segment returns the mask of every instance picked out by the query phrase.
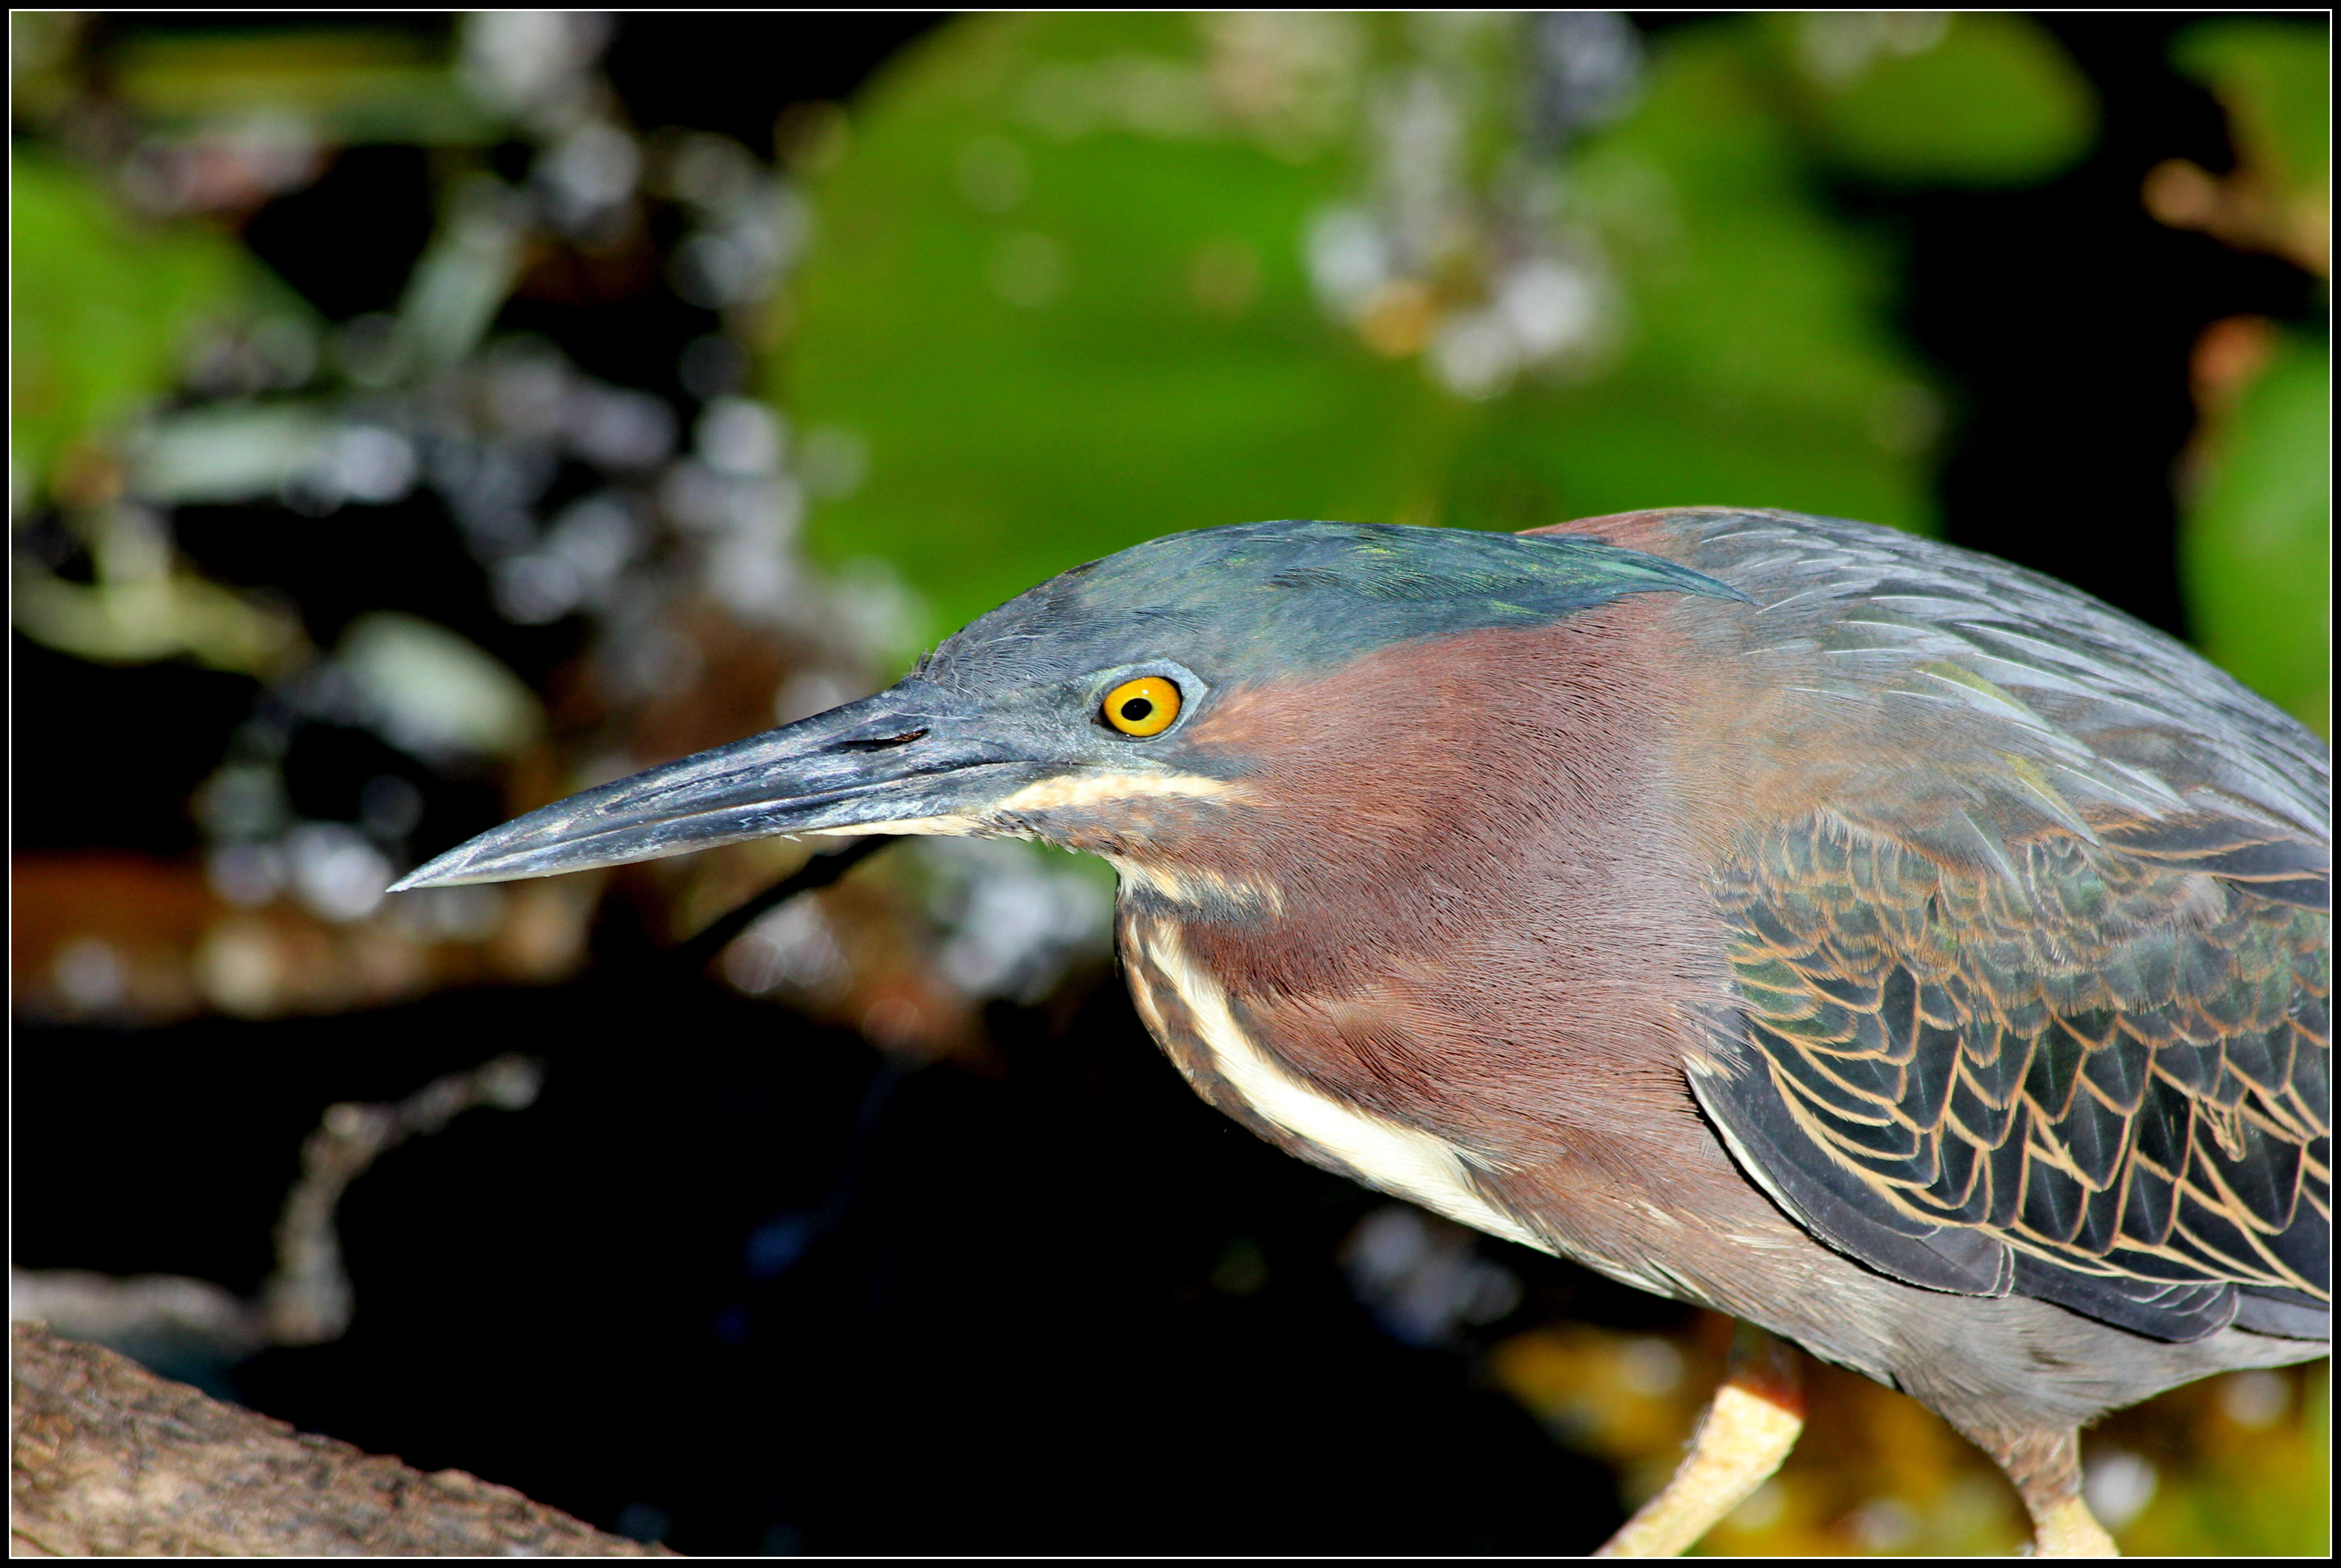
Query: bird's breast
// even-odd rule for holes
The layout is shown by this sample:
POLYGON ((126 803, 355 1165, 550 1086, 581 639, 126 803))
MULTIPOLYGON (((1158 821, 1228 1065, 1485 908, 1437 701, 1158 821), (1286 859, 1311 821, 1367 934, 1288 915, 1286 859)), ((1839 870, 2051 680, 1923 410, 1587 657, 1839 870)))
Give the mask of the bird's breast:
POLYGON ((1201 1097, 1287 1152, 1489 1234, 1550 1252, 1553 1245, 1489 1197, 1475 1179, 1472 1158, 1436 1134, 1359 1107, 1313 1081, 1240 1023, 1226 988, 1190 956, 1175 915, 1124 905, 1119 932, 1124 970, 1137 1007, 1154 1037, 1201 1097))

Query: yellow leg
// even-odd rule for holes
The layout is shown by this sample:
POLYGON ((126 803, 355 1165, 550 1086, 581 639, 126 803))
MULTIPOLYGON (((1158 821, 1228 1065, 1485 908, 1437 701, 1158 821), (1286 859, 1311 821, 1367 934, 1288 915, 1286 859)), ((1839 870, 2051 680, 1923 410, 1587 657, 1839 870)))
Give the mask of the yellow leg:
POLYGON ((2116 1557, 2121 1554, 2108 1533, 2094 1517, 2083 1498, 2074 1495, 2034 1512, 2037 1555, 2044 1557, 2116 1557))
POLYGON ((2008 1433, 1986 1430, 1967 1434, 1999 1463, 2021 1494, 2036 1529, 2032 1554, 2047 1557, 2109 1557, 2120 1555, 2115 1543, 2084 1502, 2077 1431, 2033 1428, 2008 1433))
POLYGON ((1728 1375, 1697 1427, 1689 1453, 1672 1479, 1594 1554, 1600 1556, 1638 1557, 1679 1555, 1774 1474, 1802 1431, 1804 1404, 1796 1352, 1768 1334, 1744 1323, 1738 1325, 1728 1375))

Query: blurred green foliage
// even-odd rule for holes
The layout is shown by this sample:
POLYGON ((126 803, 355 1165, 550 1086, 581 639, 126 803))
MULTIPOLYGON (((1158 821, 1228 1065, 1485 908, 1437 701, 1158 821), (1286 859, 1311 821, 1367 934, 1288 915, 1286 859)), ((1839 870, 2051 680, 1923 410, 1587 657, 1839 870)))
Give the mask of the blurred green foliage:
POLYGON ((1888 323, 1894 256, 1825 213, 1816 195, 1805 148, 1777 107, 1778 85, 1752 23, 1682 34, 1655 62, 1640 107, 1586 147, 1572 171, 1583 212, 1619 272, 1624 339, 1616 363, 1579 385, 1522 383, 1510 395, 1449 414, 1469 419, 1468 433, 1420 483, 1449 500, 1439 521, 1513 529, 1653 505, 1741 503, 1857 517, 1932 531, 1929 446, 1940 416, 1939 396, 1888 323))
POLYGON ((461 91, 442 40, 386 30, 342 28, 324 33, 292 28, 256 35, 248 31, 134 35, 125 41, 115 65, 115 89, 154 124, 169 126, 236 116, 301 120, 311 130, 342 144, 381 143, 463 145, 493 141, 502 131, 495 119, 461 91))
POLYGON ((1808 90, 1794 97, 1791 108, 1815 131, 1831 158, 1861 174, 1890 184, 2028 184, 2056 174, 2087 153, 2096 134, 2092 89, 2059 47, 2030 20, 2003 13, 1847 12, 1768 15, 1765 25, 1808 90))
MULTIPOLYGON (((2181 531, 2181 575, 2198 646, 2225 668, 2325 734, 2330 727, 2330 352, 2325 342, 2247 322, 2226 324, 2225 343, 2240 346, 2249 362, 2237 369, 2198 349, 2198 397, 2209 399, 2197 439, 2181 531)), ((2323 273, 2330 262, 2329 37, 2322 29, 2271 20, 2226 20, 2192 27, 2176 41, 2173 64, 2211 87, 2226 112, 2239 164, 2203 225, 2239 243, 2276 250, 2323 273)))
POLYGON ((11 484, 16 507, 54 481, 56 465, 79 441, 117 427, 178 382, 184 350, 196 329, 232 312, 262 283, 262 269, 232 236, 193 222, 156 225, 134 219, 92 173, 20 148, 12 154, 11 484))
POLYGON ((2265 174, 2283 194, 2307 196, 2329 213, 2330 141, 2330 35, 2292 21, 2237 19, 2201 25, 2180 36, 2172 55, 2177 66, 2212 88, 2228 113, 2231 132, 2244 162, 2265 174))
MULTIPOLYGON (((1303 253, 1313 215, 1354 196, 1370 174, 1337 137, 1306 149, 1216 91, 1248 68, 1226 28, 1181 15, 972 17, 938 35, 883 79, 861 104, 853 146, 820 190, 825 229, 806 276, 784 401, 805 422, 852 429, 872 454, 865 489, 816 510, 811 536, 818 552, 893 560, 931 604, 931 631, 948 628, 1072 561, 1173 530, 1267 516, 1319 516, 1512 528, 1659 503, 1771 504, 1931 527, 1928 450, 1942 406, 1887 319, 1894 256, 1826 212, 1813 177, 1822 151, 1797 127, 1803 79, 1753 18, 1687 30, 1664 41, 1633 110, 1565 159, 1550 221, 1596 257, 1612 286, 1610 343, 1559 375, 1522 375, 1502 394, 1476 400, 1437 384, 1403 339, 1346 332, 1314 302, 1303 253), (1161 112, 1115 116, 1067 107, 1127 92, 1152 83, 1161 112), (1016 268, 1058 274, 1021 287, 1016 268)), ((1330 20, 1356 35, 1321 46, 1317 89, 1346 118, 1437 55, 1403 19, 1330 20)), ((2001 18, 1973 30, 1981 42, 1952 63, 1962 83, 2046 49, 2020 21, 2001 18)), ((1855 71, 1829 124, 1872 149, 1892 149, 1855 71)), ((1997 177, 2012 166, 1999 152, 1913 142, 1920 177, 1939 164, 1997 177)), ((2027 131, 2032 169, 2069 154, 2069 134, 2027 131)), ((2087 94, 2062 66, 2059 114, 2087 125, 2087 94)), ((1999 92, 2028 90, 2021 66, 1999 92)))
POLYGON ((1069 15, 966 20, 891 73, 864 100, 852 150, 822 189, 823 232, 807 276, 786 403, 807 423, 844 425, 870 443, 872 477, 861 492, 820 511, 814 540, 832 557, 873 554, 893 561, 931 603, 934 631, 958 623, 1069 563, 1160 532, 1254 515, 1386 515, 1410 464, 1390 432, 1430 440, 1422 388, 1357 350, 1330 352, 1310 305, 1296 241, 1304 213, 1336 192, 1332 170, 1293 165, 1231 139, 1201 144, 1118 129, 1061 143, 1035 134, 1016 114, 1020 96, 1047 69, 1135 50, 1191 65, 1194 26, 1186 17, 1069 15), (1256 300, 1233 321, 1205 314, 1190 299, 1185 270, 1207 242, 1250 258, 1256 300), (1045 309, 1011 303, 993 285, 994 270, 1044 270, 1052 260, 1068 274, 1045 309), (958 174, 992 157, 1013 214, 990 212, 962 195, 958 174))
POLYGON ((2330 422, 2330 354, 2325 344, 2288 332, 2278 338, 2266 366, 2201 436, 2202 472, 2181 531, 2182 574, 2197 646, 2222 667, 2323 732, 2329 725, 2330 422))

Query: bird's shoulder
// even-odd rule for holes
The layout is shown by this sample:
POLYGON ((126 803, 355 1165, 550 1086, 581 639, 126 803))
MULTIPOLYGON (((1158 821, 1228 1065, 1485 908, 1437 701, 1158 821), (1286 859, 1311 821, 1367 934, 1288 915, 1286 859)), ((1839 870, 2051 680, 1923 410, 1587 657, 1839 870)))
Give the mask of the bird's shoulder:
POLYGON ((1708 508, 1628 514, 1560 526, 1688 564, 1747 594, 1749 603, 1686 600, 1675 621, 1686 646, 1689 744, 1709 777, 1685 781, 1714 788, 1735 823, 1749 811, 1788 817, 1823 804, 1963 864, 2004 860, 2003 845, 2031 833, 2119 824, 2134 851, 2224 860, 2223 869, 2282 878, 2329 863, 2330 751, 2305 728, 2177 641, 2065 585, 1994 559, 1885 527, 1789 513, 1708 508))

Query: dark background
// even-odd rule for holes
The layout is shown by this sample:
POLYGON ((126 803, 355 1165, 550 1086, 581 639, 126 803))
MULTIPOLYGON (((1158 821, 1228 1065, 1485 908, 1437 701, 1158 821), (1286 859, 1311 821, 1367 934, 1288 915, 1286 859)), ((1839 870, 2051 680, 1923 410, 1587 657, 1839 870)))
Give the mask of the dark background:
MULTIPOLYGON (((1500 1249, 1529 1290, 1514 1315, 1452 1345, 1402 1345, 1351 1294, 1332 1260, 1340 1239, 1379 1199, 1263 1147, 1194 1099, 1149 1044, 1110 970, 1087 972, 1042 1009, 993 1008, 990 1065, 892 1066, 866 1043, 652 964, 638 932, 602 930, 593 978, 558 988, 453 993, 388 1012, 256 1024, 214 1019, 150 1030, 19 1024, 15 1063, 17 1262, 27 1265, 190 1274, 249 1292, 267 1271, 269 1226, 322 1104, 399 1097, 430 1076, 515 1048, 549 1060, 547 1092, 525 1116, 477 1116, 384 1158, 342 1210, 360 1314, 339 1344, 266 1354, 234 1372, 230 1392, 259 1408, 426 1468, 456 1465, 682 1552, 1584 1552, 1618 1523, 1610 1480, 1480 1378, 1473 1345, 1547 1317, 1665 1328, 1687 1315, 1550 1259, 1500 1249)), ((2089 160, 2046 186, 2009 193, 1892 194, 1847 181, 1833 199, 1909 245, 1900 323, 1956 396, 1939 487, 1950 538, 2059 576, 2182 636, 2169 474, 2194 426, 2188 353, 2207 323, 2234 314, 2308 320, 2315 285, 2295 267, 2152 223, 2138 203, 2138 170, 2177 156, 2220 172, 2234 162, 2217 104, 2164 62, 2180 15, 2047 17, 2099 94, 2105 129, 2089 160)), ((105 669, 15 640, 14 716, 15 848, 191 849, 185 801, 257 695, 253 680, 176 665, 105 669)), ((636 126, 701 125, 758 144, 790 102, 846 99, 932 15, 627 16, 604 65, 636 126)), ((321 642, 364 605, 395 602, 459 629, 532 678, 573 654, 573 631, 503 625, 461 572, 393 511, 324 532, 279 518, 257 545, 247 518, 182 518, 182 547, 229 581, 250 573, 235 552, 261 549, 321 642)), ((389 307, 434 222, 427 153, 362 146, 245 223, 253 248, 328 318, 389 307)), ((674 355, 711 318, 662 293, 623 318, 519 300, 500 324, 543 333, 596 373, 676 396, 674 355)), ((448 842, 494 817, 486 797, 433 830, 448 842)), ((220 25, 153 15, 106 17, 104 30, 220 25)), ((1694 18, 1638 16, 1655 34, 1694 18)))

